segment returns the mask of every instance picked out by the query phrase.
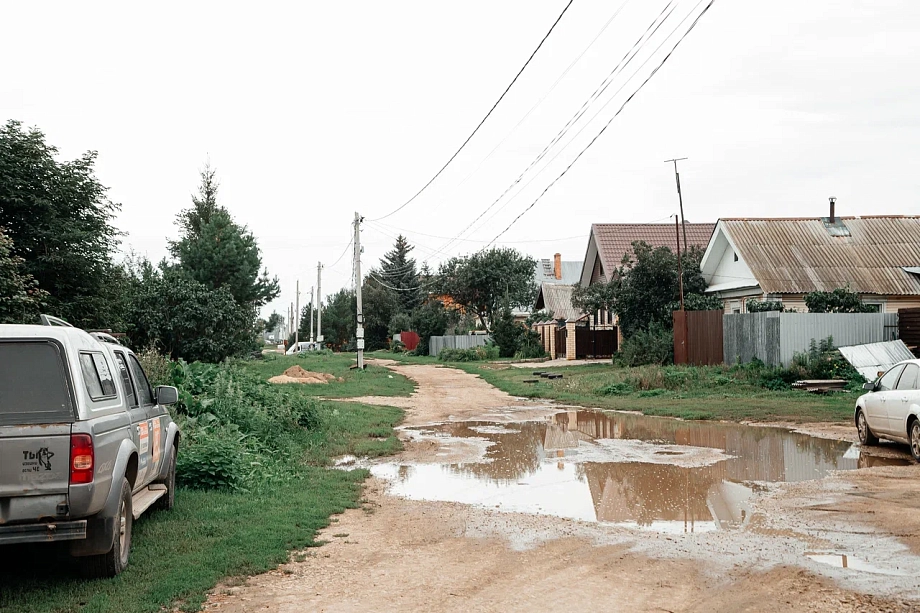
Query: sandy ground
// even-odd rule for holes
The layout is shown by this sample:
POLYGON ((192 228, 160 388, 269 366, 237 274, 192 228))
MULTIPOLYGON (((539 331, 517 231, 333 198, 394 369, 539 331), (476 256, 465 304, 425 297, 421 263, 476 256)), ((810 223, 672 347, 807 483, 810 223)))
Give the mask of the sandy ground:
MULTIPOLYGON (((363 508, 346 512, 320 535, 328 544, 295 554, 288 565, 240 584, 218 586, 206 605, 207 610, 227 612, 260 611, 525 611, 542 610, 665 611, 920 611, 920 569, 911 553, 920 555, 920 466, 880 467, 838 473, 823 480, 773 486, 758 501, 758 513, 746 530, 699 534, 642 534, 611 526, 441 502, 408 501, 386 494, 387 483, 373 478, 368 483, 363 508), (843 545, 872 559, 900 559, 902 578, 833 569, 807 560, 803 552, 843 545)), ((389 366, 419 382, 418 391, 409 399, 361 398, 362 402, 403 406, 407 411, 407 425, 422 425, 447 420, 475 419, 500 423, 533 418, 553 411, 549 406, 513 398, 461 371, 430 366, 389 366)), ((400 461, 430 461, 440 451, 436 441, 409 441, 400 461)), ((831 437, 835 428, 816 427, 831 437)))

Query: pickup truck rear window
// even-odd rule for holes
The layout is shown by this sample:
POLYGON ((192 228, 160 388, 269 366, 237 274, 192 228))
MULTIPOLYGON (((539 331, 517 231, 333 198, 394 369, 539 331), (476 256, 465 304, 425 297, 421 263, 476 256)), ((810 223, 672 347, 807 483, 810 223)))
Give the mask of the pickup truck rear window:
POLYGON ((47 341, 0 341, 0 426, 51 423, 72 423, 74 419, 73 405, 68 386, 62 351, 57 344, 47 341))

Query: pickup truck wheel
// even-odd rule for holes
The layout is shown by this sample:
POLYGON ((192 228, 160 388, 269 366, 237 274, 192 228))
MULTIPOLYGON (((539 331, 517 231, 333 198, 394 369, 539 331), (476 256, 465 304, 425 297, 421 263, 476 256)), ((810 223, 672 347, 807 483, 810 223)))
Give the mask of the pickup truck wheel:
POLYGON ((863 411, 859 410, 856 419, 857 430, 860 443, 865 446, 874 446, 879 444, 879 440, 870 430, 863 411))
POLYGON ((169 470, 165 479, 159 482, 167 486, 167 492, 155 503, 154 508, 160 510, 170 510, 175 506, 176 472, 177 448, 173 444, 170 449, 168 461, 169 470))
POLYGON ((82 561, 82 569, 85 575, 92 578, 98 578, 113 577, 119 574, 127 567, 130 553, 133 522, 132 493, 130 484, 127 479, 123 479, 121 497, 114 523, 113 545, 107 553, 85 557, 82 561))

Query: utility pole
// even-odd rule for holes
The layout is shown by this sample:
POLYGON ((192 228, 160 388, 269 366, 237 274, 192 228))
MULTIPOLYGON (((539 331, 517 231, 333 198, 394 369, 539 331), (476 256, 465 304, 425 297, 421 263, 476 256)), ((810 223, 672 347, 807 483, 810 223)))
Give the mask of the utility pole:
POLYGON ((288 339, 293 333, 293 326, 294 306, 292 301, 289 307, 288 331, 288 339))
POLYGON ((317 271, 317 333, 316 340, 322 348, 322 343, 324 339, 321 330, 322 306, 321 278, 322 264, 318 262, 317 271))
POLYGON ((684 293, 682 267, 680 241, 680 228, 677 215, 674 215, 675 219, 675 227, 677 243, 677 254, 678 268, 679 284, 680 306, 680 310, 684 312, 684 293))
POLYGON ((314 318, 315 305, 314 290, 315 288, 311 286, 310 311, 310 340, 311 346, 314 342, 314 324, 313 326, 314 318))
POLYGON ((360 233, 360 224, 362 220, 358 212, 355 212, 354 227, 354 252, 355 271, 356 303, 357 307, 356 312, 356 333, 357 355, 357 366, 359 370, 364 370, 364 338, 362 298, 362 282, 360 262, 361 258, 360 233))
POLYGON ((685 222, 680 182, 677 166, 677 162, 689 159, 685 157, 686 158, 678 158, 669 160, 665 160, 665 163, 673 162, 674 166, 675 176, 676 180, 677 192, 679 197, 680 211, 680 222, 683 227, 683 237, 685 250, 687 247, 686 222, 685 222))
MULTIPOLYGON (((297 348, 299 347, 299 321, 301 316, 299 302, 299 298, 300 294, 299 289, 299 278, 296 283, 296 306, 295 310, 296 314, 294 326, 295 326, 295 342, 294 346, 297 348)), ((296 348, 295 352, 298 350, 296 348)))

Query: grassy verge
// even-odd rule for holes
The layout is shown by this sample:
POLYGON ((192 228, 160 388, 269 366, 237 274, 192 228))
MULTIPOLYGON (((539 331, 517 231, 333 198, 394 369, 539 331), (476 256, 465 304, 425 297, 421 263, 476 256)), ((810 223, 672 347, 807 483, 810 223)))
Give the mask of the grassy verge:
MULTIPOLYGON (((124 573, 115 579, 88 581, 79 578, 72 563, 59 551, 42 545, 6 550, 0 558, 0 610, 21 613, 97 613, 104 612, 133 613, 158 612, 176 606, 185 611, 198 611, 209 589, 225 577, 240 577, 266 571, 289 559, 290 550, 316 545, 315 532, 329 524, 331 515, 360 506, 361 485, 367 471, 345 472, 324 468, 332 457, 346 453, 375 456, 393 453, 401 447, 392 429, 402 418, 401 410, 343 402, 320 402, 308 399, 318 414, 316 426, 282 434, 288 439, 282 448, 296 457, 278 458, 278 464, 290 467, 286 475, 233 490, 178 489, 174 511, 148 513, 135 524, 131 563, 124 573)), ((260 381, 268 373, 276 374, 296 361, 306 369, 347 376, 347 356, 315 356, 236 365, 260 381)), ((364 373, 353 373, 342 387, 392 395, 411 392, 412 384, 400 376, 390 380, 388 370, 373 368, 364 373)), ((333 388, 329 386, 284 385, 263 392, 294 404, 315 393, 312 388, 333 388)), ((227 402, 219 398, 212 406, 227 402)))
POLYGON ((857 393, 852 392, 823 396, 787 389, 770 390, 764 387, 764 380, 768 373, 758 368, 721 366, 705 367, 650 366, 631 368, 616 367, 612 364, 599 364, 547 369, 536 363, 520 368, 488 363, 445 363, 427 356, 411 356, 381 352, 375 356, 393 359, 409 364, 436 364, 458 368, 477 375, 509 394, 522 397, 553 399, 567 404, 608 409, 639 411, 649 415, 678 417, 685 419, 710 419, 736 421, 786 421, 798 423, 822 421, 850 422, 857 393), (563 379, 547 380, 533 376, 534 370, 563 374, 563 379), (537 383, 524 383, 537 378, 537 383))
POLYGON ((657 367, 620 368, 605 364, 543 369, 538 366, 524 369, 486 364, 454 364, 459 368, 478 375, 495 386, 515 396, 552 399, 569 404, 610 409, 639 411, 649 415, 678 417, 686 419, 711 419, 737 421, 787 421, 799 423, 821 421, 850 422, 857 393, 842 393, 824 396, 793 390, 765 390, 753 375, 743 369, 724 367, 657 367), (562 379, 548 380, 533 376, 532 371, 544 371, 562 374, 562 379), (537 378, 538 383, 524 383, 537 378))

